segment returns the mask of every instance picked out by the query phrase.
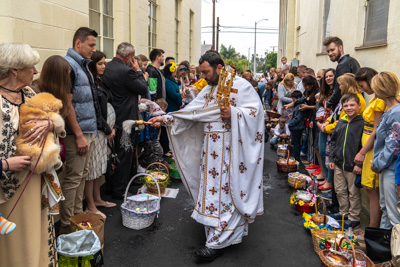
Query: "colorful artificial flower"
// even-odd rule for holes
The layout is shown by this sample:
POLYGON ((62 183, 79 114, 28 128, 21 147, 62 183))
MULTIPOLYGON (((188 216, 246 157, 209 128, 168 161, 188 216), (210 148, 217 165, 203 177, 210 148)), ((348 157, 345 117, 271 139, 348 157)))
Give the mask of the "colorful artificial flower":
POLYGON ((297 203, 301 206, 304 206, 305 203, 301 200, 297 203))

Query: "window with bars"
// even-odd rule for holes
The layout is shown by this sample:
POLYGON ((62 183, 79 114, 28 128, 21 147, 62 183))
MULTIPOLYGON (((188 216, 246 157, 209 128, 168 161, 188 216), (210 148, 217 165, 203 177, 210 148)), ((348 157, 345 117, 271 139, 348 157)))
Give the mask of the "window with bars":
POLYGON ((156 48, 157 34, 157 1, 155 0, 149 0, 148 3, 148 46, 149 50, 148 52, 150 55, 151 50, 155 48, 156 48))
POLYGON ((98 34, 97 40, 96 49, 105 53, 108 58, 112 58, 114 54, 114 41, 113 24, 114 20, 113 13, 113 0, 89 0, 89 27, 95 30, 98 34))
POLYGON ((193 38, 193 21, 194 15, 193 11, 190 10, 189 27, 189 61, 192 65, 192 54, 193 38))
POLYGON ((390 0, 366 0, 365 4, 366 8, 366 15, 364 33, 364 40, 363 45, 365 46, 381 44, 385 44, 387 41, 387 36, 388 16, 390 0))
POLYGON ((180 0, 175 0, 175 59, 177 63, 179 60, 179 24, 180 24, 179 17, 179 8, 180 0))

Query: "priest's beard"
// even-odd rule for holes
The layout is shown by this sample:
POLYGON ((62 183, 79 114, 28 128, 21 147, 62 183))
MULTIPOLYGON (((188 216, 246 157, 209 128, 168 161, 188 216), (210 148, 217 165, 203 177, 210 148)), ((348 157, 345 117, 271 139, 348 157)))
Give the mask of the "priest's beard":
POLYGON ((215 70, 213 70, 213 74, 211 78, 210 79, 206 79, 207 83, 212 86, 218 85, 219 75, 217 71, 215 70))

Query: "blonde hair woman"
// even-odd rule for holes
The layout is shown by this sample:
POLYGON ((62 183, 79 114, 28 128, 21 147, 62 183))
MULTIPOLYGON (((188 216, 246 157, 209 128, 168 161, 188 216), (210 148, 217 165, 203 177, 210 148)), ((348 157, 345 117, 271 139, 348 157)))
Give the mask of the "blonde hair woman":
POLYGON ((396 166, 400 149, 400 82, 398 78, 394 73, 388 72, 381 72, 372 79, 371 83, 371 87, 377 97, 381 99, 386 103, 387 109, 382 116, 376 131, 376 138, 374 144, 372 170, 380 174, 379 182, 380 202, 380 206, 383 213, 381 219, 380 228, 389 229, 400 223, 400 215, 397 209, 397 204, 400 197, 400 177, 395 177, 395 171, 399 172, 399 167, 396 166))
MULTIPOLYGON (((20 170, 8 168, 2 172, 2 178, 0 182, 0 211, 6 216, 10 213, 17 199, 21 195, 21 197, 10 218, 17 226, 13 233, 0 238, 0 257, 2 266, 56 266, 56 248, 53 219, 49 213, 49 209, 42 200, 41 174, 33 174, 23 194, 21 193, 29 175, 29 171, 24 167, 30 164, 30 157, 23 157, 20 170)), ((34 91, 29 87, 32 83, 34 75, 38 73, 35 66, 40 60, 38 52, 26 44, 0 44, 0 127, 2 131, 0 160, 14 158, 16 148, 14 137, 18 130, 19 124, 19 107, 26 99, 35 95, 34 91)), ((25 137, 26 141, 33 145, 40 144, 48 126, 47 120, 36 120, 31 123, 30 135, 25 137)), ((57 178, 54 171, 53 182, 57 178)))
MULTIPOLYGON (((279 100, 277 106, 277 112, 285 116, 285 114, 282 114, 283 110, 282 111, 283 105, 285 105, 290 103, 293 101, 291 97, 290 96, 291 93, 295 90, 296 84, 294 81, 294 75, 290 73, 285 76, 283 80, 278 86, 278 96, 279 100)), ((287 113, 291 113, 291 111, 287 109, 287 113)))

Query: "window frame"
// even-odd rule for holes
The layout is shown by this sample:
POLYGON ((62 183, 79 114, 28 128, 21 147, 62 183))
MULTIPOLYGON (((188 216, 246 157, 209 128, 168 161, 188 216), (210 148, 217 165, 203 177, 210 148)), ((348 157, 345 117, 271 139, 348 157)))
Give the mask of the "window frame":
POLYGON ((157 0, 148 0, 148 51, 149 55, 150 53, 157 45, 157 16, 158 12, 157 11, 158 7, 157 0))
MULTIPOLYGON (((385 45, 387 44, 387 40, 388 22, 390 4, 390 0, 382 0, 384 1, 388 1, 384 3, 387 4, 387 10, 384 11, 387 12, 385 20, 386 18, 385 31, 385 37, 380 39, 368 40, 366 40, 370 37, 371 37, 372 32, 373 31, 369 32, 369 26, 371 27, 372 22, 373 20, 377 20, 377 18, 375 17, 370 18, 370 14, 371 15, 373 11, 370 11, 370 8, 372 8, 372 2, 375 0, 365 0, 365 16, 364 27, 363 42, 363 46, 366 47, 385 45)), ((375 29, 375 31, 383 32, 383 28, 379 28, 381 29, 375 29)))
POLYGON ((112 58, 114 55, 114 39, 115 41, 114 32, 114 0, 89 0, 89 27, 95 30, 98 34, 96 44, 96 50, 101 51, 106 54, 107 58, 112 58), (107 36, 105 33, 105 26, 104 19, 109 19, 112 23, 110 31, 107 30, 107 36), (91 14, 96 13, 99 17, 95 19, 99 20, 96 26, 92 25, 92 19, 91 14), (106 2, 111 2, 110 14, 105 14, 105 6, 104 6, 106 2), (99 10, 94 9, 90 6, 92 1, 97 2, 97 6, 99 10), (110 42, 111 52, 109 47, 105 51, 105 42, 110 42))
POLYGON ((178 63, 179 59, 179 32, 180 22, 179 18, 180 10, 180 0, 175 0, 175 59, 178 63))
POLYGON ((193 36, 193 31, 194 17, 194 13, 191 9, 190 11, 189 18, 189 61, 191 65, 192 63, 192 54, 193 36))

